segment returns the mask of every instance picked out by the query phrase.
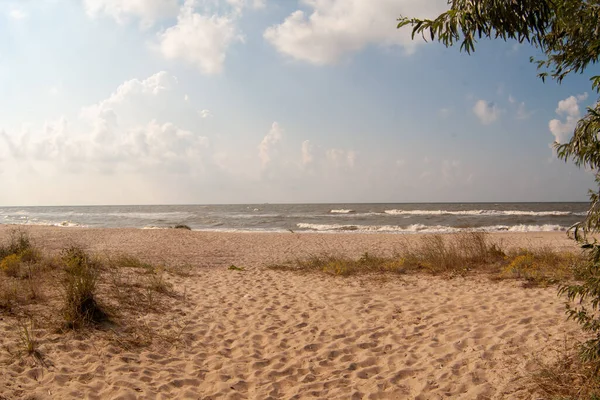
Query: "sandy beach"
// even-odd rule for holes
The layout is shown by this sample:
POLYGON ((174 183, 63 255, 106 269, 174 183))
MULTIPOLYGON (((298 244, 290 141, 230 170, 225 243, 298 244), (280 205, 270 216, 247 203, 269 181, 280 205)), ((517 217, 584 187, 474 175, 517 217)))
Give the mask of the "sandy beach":
MULTIPOLYGON (((412 241, 420 240, 418 235, 350 234, 216 233, 175 230, 103 229, 39 227, 26 228, 37 247, 54 255, 67 245, 76 244, 92 252, 106 255, 128 253, 148 261, 192 266, 190 276, 168 275, 178 296, 166 313, 139 314, 139 322, 177 337, 173 342, 158 341, 146 347, 128 349, 115 345, 104 331, 59 333, 48 330, 39 333, 40 348, 47 365, 10 355, 18 340, 17 328, 0 313, 0 398, 184 399, 414 399, 521 399, 538 398, 527 377, 542 360, 549 360, 579 331, 575 323, 565 321, 563 300, 557 297, 555 287, 524 289, 517 280, 492 281, 484 276, 447 278, 424 275, 403 275, 380 279, 303 274, 267 269, 267 265, 325 253, 357 257, 364 253, 392 256, 412 241), (232 264, 246 269, 242 272, 227 269, 232 264)), ((577 249, 563 232, 494 234, 492 238, 507 247, 551 246, 563 250, 577 249)), ((0 239, 5 239, 12 227, 0 225, 0 239)))

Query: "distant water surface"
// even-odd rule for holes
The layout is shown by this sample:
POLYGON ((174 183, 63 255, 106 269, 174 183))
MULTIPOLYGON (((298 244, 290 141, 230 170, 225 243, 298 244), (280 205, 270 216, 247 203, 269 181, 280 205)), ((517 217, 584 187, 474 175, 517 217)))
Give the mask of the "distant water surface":
POLYGON ((146 228, 166 228, 179 224, 185 224, 195 230, 218 231, 256 231, 273 232, 293 230, 299 232, 348 232, 375 233, 379 232, 408 234, 413 233, 447 233, 469 230, 494 232, 563 231, 584 217, 588 203, 431 203, 391 204, 277 204, 223 205, 168 205, 146 206, 84 206, 62 207, 0 207, 0 224, 48 225, 69 227, 146 228))

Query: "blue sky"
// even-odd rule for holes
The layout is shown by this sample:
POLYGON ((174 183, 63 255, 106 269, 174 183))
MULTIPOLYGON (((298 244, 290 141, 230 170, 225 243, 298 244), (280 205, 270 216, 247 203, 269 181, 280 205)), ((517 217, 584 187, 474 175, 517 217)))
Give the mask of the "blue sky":
POLYGON ((432 17, 445 9, 446 1, 396 0, 13 0, 0 2, 0 155, 1 205, 313 202, 416 202, 583 201, 593 184, 593 175, 556 159, 550 146, 554 140, 567 141, 577 119, 596 99, 586 75, 569 77, 562 85, 539 80, 528 56, 536 54, 530 46, 496 41, 482 41, 472 56, 436 44, 410 40, 410 30, 397 31, 395 18, 400 14, 432 17))

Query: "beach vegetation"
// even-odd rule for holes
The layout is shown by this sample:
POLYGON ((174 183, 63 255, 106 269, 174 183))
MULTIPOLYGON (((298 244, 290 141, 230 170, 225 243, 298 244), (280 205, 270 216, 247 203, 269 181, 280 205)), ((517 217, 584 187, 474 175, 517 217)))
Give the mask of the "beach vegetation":
POLYGON ((567 400, 585 399, 588 400, 600 400, 600 376, 597 372, 595 363, 582 360, 578 354, 577 349, 565 342, 564 348, 554 349, 555 354, 550 356, 550 361, 541 359, 538 355, 535 360, 538 366, 530 375, 530 379, 533 384, 535 392, 540 392, 544 394, 545 398, 567 400))
POLYGON ((25 231, 17 234, 7 235, 0 245, 3 257, 0 261, 0 318, 13 326, 14 339, 7 337, 5 349, 16 348, 16 354, 26 354, 43 363, 39 349, 39 337, 45 329, 66 334, 74 330, 87 335, 98 335, 111 343, 130 350, 156 344, 174 345, 185 338, 181 332, 169 333, 173 327, 186 326, 174 317, 164 324, 149 327, 144 316, 155 313, 165 313, 179 301, 185 301, 185 295, 179 297, 171 281, 171 276, 191 276, 193 265, 151 264, 132 255, 106 255, 94 254, 79 246, 73 245, 58 252, 43 252, 33 247, 25 231))
MULTIPOLYGON (((543 55, 540 59, 530 58, 538 67, 538 76, 544 80, 550 78, 560 83, 570 74, 582 74, 600 59, 600 2, 596 0, 527 0, 507 1, 485 0, 478 1, 462 0, 453 0, 448 2, 450 9, 433 19, 422 19, 400 16, 397 28, 412 27, 412 36, 420 35, 426 40, 437 40, 447 47, 460 43, 460 50, 472 54, 478 39, 501 39, 529 43, 543 55)), ((585 253, 586 260, 577 271, 582 282, 561 286, 559 293, 567 296, 569 303, 567 309, 568 317, 578 322, 587 335, 593 336, 581 346, 581 354, 585 362, 596 362, 600 371, 600 246, 592 236, 600 231, 600 190, 589 190, 590 207, 587 216, 570 230, 572 237, 580 243, 585 253)), ((565 143, 553 143, 557 156, 566 162, 571 161, 577 166, 595 174, 596 185, 600 186, 600 102, 596 102, 576 124, 571 138, 565 143)), ((508 268, 514 273, 523 274, 531 279, 539 274, 539 265, 532 256, 524 254, 508 268)), ((600 93, 600 75, 592 75, 590 79, 592 91, 600 93)))
POLYGON ((486 273, 495 279, 516 279, 523 280, 526 287, 541 286, 569 281, 578 277, 582 258, 576 254, 569 252, 558 252, 549 247, 529 249, 505 250, 502 244, 493 242, 489 234, 482 232, 466 232, 456 235, 423 235, 418 243, 406 246, 403 250, 391 256, 379 256, 367 252, 358 258, 353 258, 329 254, 317 255, 285 263, 269 266, 273 270, 308 272, 320 272, 332 275, 343 276, 389 273, 394 274, 421 273, 454 277, 477 273, 486 273))
POLYGON ((0 260, 11 255, 25 255, 26 259, 25 261, 34 261, 37 255, 35 249, 29 236, 26 232, 20 229, 14 229, 10 231, 8 243, 0 245, 0 260))
POLYGON ((18 277, 21 267, 21 262, 22 262, 20 254, 10 254, 2 259, 0 262, 0 268, 6 275, 14 277, 18 277))
POLYGON ((64 295, 63 316, 68 327, 76 328, 93 323, 98 323, 107 319, 107 315, 99 304, 96 296, 99 273, 99 266, 97 262, 81 248, 73 246, 63 250, 61 256, 64 266, 65 274, 63 283, 64 295))
POLYGON ((148 288, 162 294, 170 294, 173 286, 166 280, 165 275, 165 268, 159 265, 151 268, 148 272, 147 276, 148 288))
POLYGON ((22 320, 18 321, 18 327, 20 347, 23 353, 29 356, 33 356, 37 358, 42 358, 38 348, 39 342, 37 337, 35 324, 33 319, 29 318, 27 322, 23 321, 22 320))
POLYGON ((138 258, 134 256, 126 254, 122 254, 116 257, 109 258, 109 263, 115 268, 127 268, 147 270, 151 270, 153 267, 153 265, 142 261, 138 258))
POLYGON ((506 263, 501 272, 502 277, 512 277, 525 280, 528 286, 546 286, 551 284, 562 283, 577 278, 579 274, 579 269, 581 264, 584 260, 581 255, 570 252, 564 252, 556 251, 552 248, 550 246, 534 249, 519 249, 516 251, 510 252, 506 259, 506 263))

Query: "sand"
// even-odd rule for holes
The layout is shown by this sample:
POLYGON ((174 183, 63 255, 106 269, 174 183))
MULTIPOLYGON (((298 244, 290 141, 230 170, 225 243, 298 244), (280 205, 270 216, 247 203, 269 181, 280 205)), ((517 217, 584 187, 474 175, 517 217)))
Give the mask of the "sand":
MULTIPOLYGON (((127 252, 152 261, 192 264, 195 273, 190 277, 174 276, 168 277, 184 300, 175 303, 168 313, 140 315, 147 325, 177 333, 177 342, 127 350, 105 339, 102 332, 85 334, 44 332, 40 338, 40 348, 49 364, 45 368, 29 358, 10 357, 7 350, 16 345, 15 328, 0 314, 0 381, 0 398, 63 399, 67 398, 128 399, 279 399, 319 398, 324 399, 521 399, 538 398, 528 377, 541 360, 547 360, 579 331, 575 323, 565 321, 563 300, 556 296, 556 288, 524 289, 519 281, 492 281, 484 276, 448 279, 422 275, 394 277, 385 280, 362 277, 346 278, 268 270, 265 265, 324 252, 357 256, 365 252, 388 255, 398 251, 418 236, 341 234, 272 234, 214 233, 165 230, 102 229, 31 227, 28 231, 39 247, 54 253, 72 242, 104 254, 127 252), (244 272, 228 270, 230 264, 246 268, 244 272)), ((495 234, 494 239, 516 247, 551 245, 561 249, 575 248, 563 233, 495 234)), ((0 225, 0 240, 11 228, 0 225)))

